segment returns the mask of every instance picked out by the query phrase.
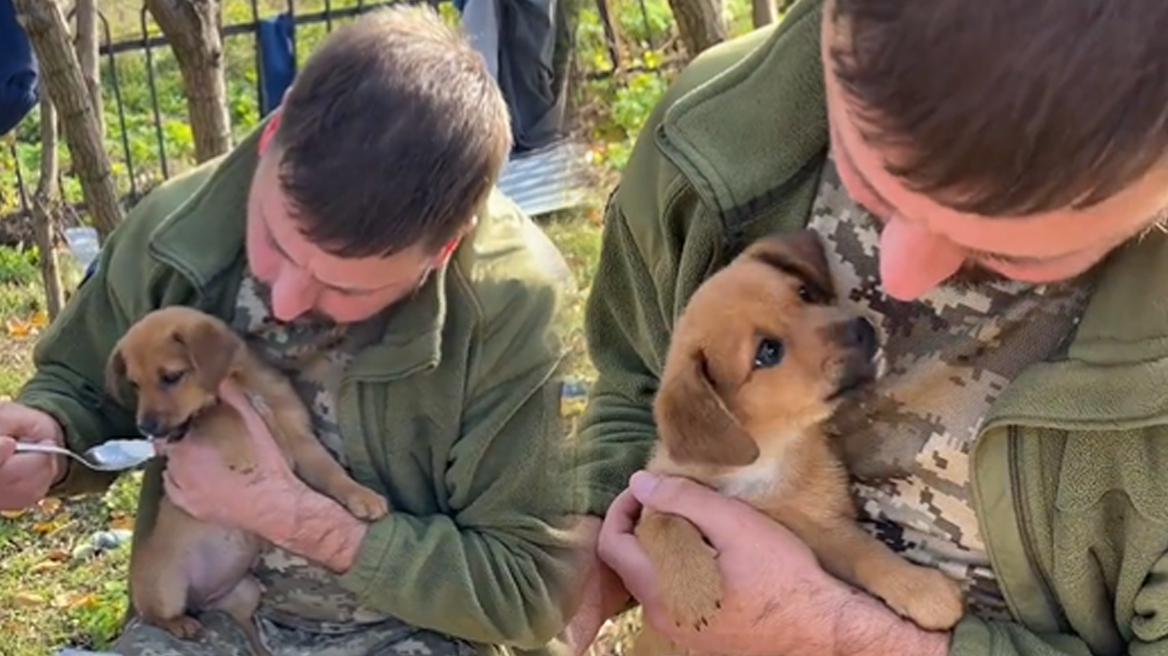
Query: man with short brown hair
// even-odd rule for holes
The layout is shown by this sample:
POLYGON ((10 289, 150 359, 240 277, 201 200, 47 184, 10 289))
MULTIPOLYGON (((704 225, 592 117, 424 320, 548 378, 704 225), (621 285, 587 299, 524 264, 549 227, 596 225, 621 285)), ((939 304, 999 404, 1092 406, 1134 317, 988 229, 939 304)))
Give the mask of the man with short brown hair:
POLYGON ((634 598, 650 623, 696 653, 767 656, 1156 654, 1168 651, 1168 536, 1164 500, 1168 498, 1168 406, 1164 402, 1168 348, 1168 238, 1160 228, 1168 209, 1168 6, 1162 2, 801 0, 778 25, 709 50, 682 73, 646 126, 608 209, 602 254, 587 313, 588 342, 599 374, 581 425, 599 558, 589 605, 573 624, 583 646, 603 618, 634 598), (952 576, 966 593, 966 615, 952 631, 927 632, 827 574, 792 533, 739 502, 688 482, 638 473, 656 436, 651 409, 674 320, 698 285, 756 237, 806 229, 818 235, 843 303, 878 327, 888 363, 887 375, 833 416, 830 429, 855 479, 853 490, 863 525, 906 558, 952 576), (655 597, 656 578, 630 529, 641 506, 685 516, 701 530, 718 554, 724 581, 721 609, 707 627, 676 627, 655 597))
MULTIPOLYGON (((310 410, 318 438, 360 483, 385 495, 393 511, 367 524, 293 476, 272 448, 256 448, 260 464, 251 472, 231 472, 194 434, 168 447, 167 463, 148 467, 134 539, 150 531, 160 493, 197 518, 259 534, 267 544, 252 572, 265 587, 255 621, 273 656, 458 655, 540 649, 563 627, 564 588, 572 571, 563 521, 571 492, 556 473, 562 435, 557 377, 562 352, 554 326, 560 300, 551 245, 538 227, 493 188, 511 148, 506 106, 479 56, 428 7, 379 10, 335 30, 310 57, 275 114, 231 152, 163 184, 143 200, 104 246, 98 265, 35 349, 36 372, 14 402, 0 407, 0 508, 26 507, 47 494, 101 491, 113 480, 59 458, 13 453, 15 440, 63 444, 77 452, 109 438, 136 433, 130 404, 119 404, 102 390, 104 364, 116 340, 140 317, 161 305, 193 305, 227 321, 268 362, 288 374, 310 410)), ((202 613, 203 637, 187 641, 133 617, 112 649, 124 656, 252 656, 240 630, 223 613, 202 613)), ((223 398, 250 417, 256 413, 229 384, 223 398)), ((263 430, 252 431, 257 447, 273 438, 263 430)))

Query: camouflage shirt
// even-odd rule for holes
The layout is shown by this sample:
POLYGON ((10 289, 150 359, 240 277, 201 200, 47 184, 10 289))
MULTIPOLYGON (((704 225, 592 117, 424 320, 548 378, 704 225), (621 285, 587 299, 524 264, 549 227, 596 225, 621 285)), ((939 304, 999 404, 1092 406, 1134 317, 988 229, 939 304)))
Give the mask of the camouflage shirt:
MULTIPOLYGON (((346 326, 319 319, 300 319, 282 324, 271 317, 268 288, 248 274, 241 281, 232 328, 242 335, 260 358, 289 375, 298 394, 310 410, 316 435, 342 465, 347 465, 343 440, 338 428, 334 395, 343 373, 356 351, 378 339, 384 330, 386 319, 384 314, 362 323, 346 326)), ((347 631, 356 625, 379 622, 389 618, 359 606, 351 593, 341 586, 333 572, 289 552, 272 546, 262 554, 254 573, 265 588, 260 613, 284 624, 322 633, 347 631)))
POLYGON ((853 490, 865 527, 912 561, 937 567, 959 581, 967 593, 967 611, 984 619, 1010 618, 986 554, 971 497, 969 455, 983 417, 1002 389, 1029 365, 1053 354, 1077 323, 1089 290, 1082 281, 1041 286, 997 279, 969 285, 946 285, 909 304, 886 296, 879 283, 878 250, 879 226, 875 218, 848 198, 829 155, 808 227, 821 236, 833 278, 845 304, 871 320, 880 333, 886 356, 885 374, 875 387, 842 407, 830 425, 854 479, 853 490))

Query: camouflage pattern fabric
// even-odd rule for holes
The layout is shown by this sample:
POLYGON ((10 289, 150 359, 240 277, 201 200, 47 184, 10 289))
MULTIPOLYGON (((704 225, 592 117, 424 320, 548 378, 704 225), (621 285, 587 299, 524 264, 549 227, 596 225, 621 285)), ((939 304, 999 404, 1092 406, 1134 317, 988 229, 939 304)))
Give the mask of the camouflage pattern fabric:
MULTIPOLYGON (((417 629, 386 615, 361 606, 328 569, 273 546, 263 553, 253 571, 265 588, 256 620, 264 643, 275 656, 468 656, 476 651, 470 643, 430 631, 417 629)), ((245 337, 252 349, 265 361, 289 375, 298 393, 310 409, 316 433, 324 445, 344 465, 346 461, 343 439, 338 427, 333 397, 345 369, 357 351, 380 338, 387 322, 387 313, 359 324, 340 326, 322 318, 303 318, 284 325, 270 317, 269 289, 250 276, 245 276, 240 287, 232 328, 245 337)), ((201 616, 207 634, 198 641, 179 640, 166 631, 134 619, 127 626, 113 649, 124 656, 254 656, 242 631, 230 617, 218 612, 207 612, 201 616)))
MULTIPOLYGON (((243 336, 260 358, 289 376, 298 394, 309 408, 317 436, 338 461, 347 466, 343 439, 338 427, 334 397, 344 371, 356 351, 378 339, 384 330, 386 317, 380 315, 360 324, 341 326, 321 317, 302 317, 290 323, 280 323, 271 316, 268 288, 249 274, 241 281, 232 327, 243 336)), ((353 624, 377 623, 390 618, 358 605, 353 595, 339 584, 336 575, 324 567, 277 547, 270 547, 263 552, 253 572, 265 588, 259 613, 283 624, 320 633, 341 633, 349 630, 353 624)))
MULTIPOLYGON (((417 629, 396 620, 343 633, 321 634, 280 624, 270 619, 260 618, 258 622, 265 645, 274 656, 470 656, 477 652, 471 643, 455 639, 430 631, 417 629)), ((249 646, 242 631, 231 617, 221 612, 208 612, 198 618, 204 623, 205 634, 197 640, 182 640, 159 628, 143 623, 137 619, 132 620, 111 650, 122 656, 257 656, 249 646)))
POLYGON ((945 285, 912 304, 886 297, 880 285, 877 255, 880 226, 876 219, 848 197, 829 157, 809 226, 822 240, 833 277, 845 306, 873 321, 885 347, 885 374, 876 386, 842 406, 829 427, 854 478, 853 490, 864 526, 911 561, 939 568, 961 583, 967 594, 967 611, 985 619, 1010 619, 984 548, 970 489, 970 453, 982 419, 998 395, 1024 368, 1053 354, 1077 323, 1089 290, 1084 281, 1039 285, 996 279, 973 284, 945 285))

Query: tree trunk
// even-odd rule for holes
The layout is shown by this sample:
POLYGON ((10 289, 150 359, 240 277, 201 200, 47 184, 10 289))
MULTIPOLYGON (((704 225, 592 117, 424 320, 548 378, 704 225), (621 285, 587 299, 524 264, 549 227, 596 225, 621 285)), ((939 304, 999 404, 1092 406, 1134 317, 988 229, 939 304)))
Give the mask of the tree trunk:
POLYGON ((170 44, 182 75, 188 106, 189 121, 194 138, 197 163, 227 152, 231 147, 231 131, 226 99, 223 52, 220 31, 220 8, 218 0, 146 0, 145 4, 170 44))
POLYGON ((32 200, 33 225, 46 301, 46 308, 50 321, 58 315, 64 304, 64 296, 55 241, 59 224, 60 198, 57 185, 58 165, 57 149, 58 141, 57 116, 51 99, 47 94, 41 96, 40 103, 41 149, 39 181, 32 200))
POLYGON ((76 0, 74 9, 75 13, 75 44, 81 72, 85 80, 98 122, 99 133, 104 136, 105 130, 100 80, 97 0, 76 0))
POLYGON ((727 31, 723 16, 721 0, 669 0, 670 5, 678 28, 679 35, 691 59, 706 49, 727 39, 727 31))
POLYGON ((44 92, 48 94, 58 113, 75 171, 79 177, 86 206, 103 241, 121 221, 123 214, 115 191, 110 159, 103 145, 94 106, 90 99, 75 51, 72 47, 67 23, 57 0, 13 0, 18 16, 33 46, 40 67, 44 92))
POLYGON ((776 19, 776 11, 775 2, 778 0, 752 0, 752 19, 753 27, 757 29, 774 23, 776 19))

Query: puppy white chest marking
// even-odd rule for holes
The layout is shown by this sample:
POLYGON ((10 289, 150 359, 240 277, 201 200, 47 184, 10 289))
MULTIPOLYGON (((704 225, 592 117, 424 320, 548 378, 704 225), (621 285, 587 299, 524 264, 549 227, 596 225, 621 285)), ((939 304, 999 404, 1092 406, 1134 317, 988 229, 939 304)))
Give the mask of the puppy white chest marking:
POLYGON ((718 478, 717 483, 718 490, 725 495, 745 500, 749 500, 771 495, 784 484, 787 477, 787 470, 784 459, 786 449, 778 446, 763 451, 755 462, 744 467, 737 468, 718 478))

